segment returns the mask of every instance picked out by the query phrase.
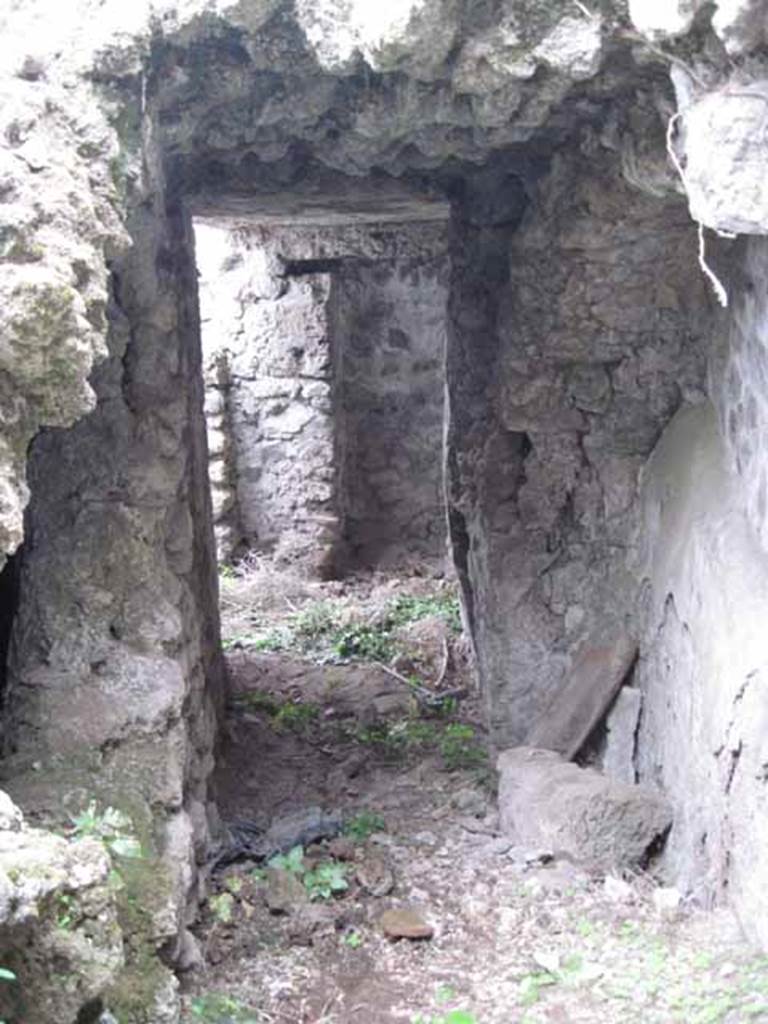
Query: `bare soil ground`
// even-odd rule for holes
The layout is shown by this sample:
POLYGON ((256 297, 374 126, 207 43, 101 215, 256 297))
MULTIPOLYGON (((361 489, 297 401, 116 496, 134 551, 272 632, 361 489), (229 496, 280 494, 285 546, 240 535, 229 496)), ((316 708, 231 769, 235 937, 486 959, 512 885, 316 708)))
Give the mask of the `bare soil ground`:
POLYGON ((280 817, 315 806, 342 813, 347 835, 304 846, 299 870, 265 871, 264 862, 249 856, 219 865, 197 934, 206 963, 186 977, 185 1020, 224 1024, 546 1024, 632 1024, 736 1024, 768 1021, 768 959, 745 943, 728 911, 706 912, 685 905, 647 874, 621 878, 595 876, 545 851, 524 851, 498 832, 491 767, 483 755, 484 738, 469 678, 448 584, 423 578, 379 579, 307 587, 284 580, 261 585, 237 578, 224 581, 224 612, 232 685, 227 734, 216 781, 224 822, 249 822, 262 834, 280 817), (386 938, 381 921, 385 910, 409 908, 433 931, 429 939, 386 938), (324 864, 340 883, 335 893, 314 884, 324 864), (294 880, 281 911, 275 912, 276 882, 294 880), (422 689, 461 694, 440 704, 424 700, 422 689))

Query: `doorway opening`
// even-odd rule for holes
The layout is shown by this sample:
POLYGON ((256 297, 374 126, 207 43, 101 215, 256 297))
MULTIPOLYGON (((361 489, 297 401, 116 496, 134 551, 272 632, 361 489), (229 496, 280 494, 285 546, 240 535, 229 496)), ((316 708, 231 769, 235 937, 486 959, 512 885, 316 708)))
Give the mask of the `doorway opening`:
POLYGON ((411 211, 411 219, 398 221, 385 209, 336 210, 330 201, 290 212, 235 212, 225 203, 204 206, 193 218, 199 285, 210 474, 218 558, 225 565, 265 556, 310 578, 335 579, 362 570, 445 571, 446 547, 443 470, 446 310, 448 289, 447 206, 430 202, 411 211))

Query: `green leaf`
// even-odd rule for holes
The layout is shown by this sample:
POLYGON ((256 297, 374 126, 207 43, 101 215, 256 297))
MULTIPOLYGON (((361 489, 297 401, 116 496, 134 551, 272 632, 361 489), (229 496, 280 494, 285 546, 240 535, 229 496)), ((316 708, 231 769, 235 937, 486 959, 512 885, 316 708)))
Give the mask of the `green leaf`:
POLYGON ((12 971, 8 969, 0 967, 0 980, 7 981, 16 981, 16 974, 12 971))
POLYGON ((125 836, 118 836, 108 841, 109 850, 117 856, 129 859, 138 859, 142 857, 142 850, 140 842, 136 838, 125 836))
POLYGON ((234 898, 231 893, 224 892, 210 898, 208 902, 211 910, 218 922, 225 924, 230 924, 233 918, 234 902, 234 898))
POLYGON ((467 1011, 461 1010, 453 1010, 444 1015, 445 1024, 477 1024, 474 1015, 467 1011))
POLYGON ((268 861, 268 867, 276 868, 288 871, 294 874, 302 874, 304 871, 304 853, 302 845, 296 845, 285 855, 276 855, 268 861))

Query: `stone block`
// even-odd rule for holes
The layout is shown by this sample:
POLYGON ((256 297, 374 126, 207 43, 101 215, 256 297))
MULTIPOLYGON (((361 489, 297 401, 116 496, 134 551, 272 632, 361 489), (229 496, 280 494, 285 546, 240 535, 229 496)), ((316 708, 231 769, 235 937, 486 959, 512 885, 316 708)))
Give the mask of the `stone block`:
POLYGON ((500 822, 503 833, 514 834, 517 841, 528 846, 542 847, 567 854, 593 869, 608 871, 640 864, 650 845, 668 830, 672 822, 672 811, 664 797, 649 789, 612 781, 595 770, 581 768, 564 760, 555 752, 527 747, 519 747, 502 752, 498 757, 500 822))
POLYGON ((555 751, 570 759, 580 750, 592 730, 601 720, 631 668, 637 653, 637 644, 633 637, 623 632, 617 632, 614 636, 600 642, 589 642, 583 645, 572 666, 565 683, 556 694, 554 699, 529 734, 526 742, 530 746, 555 751))
POLYGON ((603 759, 603 770, 608 777, 620 782, 632 784, 636 781, 636 772, 634 762, 636 735, 642 703, 642 692, 637 688, 625 686, 619 692, 606 720, 607 736, 605 752, 603 759))

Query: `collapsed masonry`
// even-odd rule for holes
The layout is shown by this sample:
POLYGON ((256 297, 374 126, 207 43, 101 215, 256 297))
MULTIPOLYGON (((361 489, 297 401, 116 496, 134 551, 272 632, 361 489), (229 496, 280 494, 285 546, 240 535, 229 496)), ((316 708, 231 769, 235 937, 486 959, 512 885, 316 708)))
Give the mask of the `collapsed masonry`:
MULTIPOLYGON (((225 0, 110 11, 84 0, 62 25, 35 1, 15 8, 3 31, 11 58, 4 86, 0 211, 0 417, 0 549, 18 552, 2 580, 3 784, 29 814, 54 823, 93 796, 128 813, 155 860, 136 886, 140 917, 125 919, 128 956, 109 997, 127 1022, 175 1022, 178 1012, 174 975, 205 880, 206 851, 218 820, 209 782, 224 683, 218 637, 215 548, 208 472, 200 314, 213 324, 198 293, 193 216, 208 224, 234 203, 250 225, 268 205, 302 246, 301 217, 310 198, 331 221, 369 225, 355 244, 369 245, 375 225, 398 224, 390 243, 426 247, 417 255, 356 258, 320 246, 290 254, 278 274, 252 266, 231 285, 265 289, 247 315, 269 319, 280 302, 301 318, 312 293, 343 341, 334 354, 311 349, 334 332, 310 322, 296 353, 277 351, 228 349, 217 415, 241 416, 237 426, 272 444, 309 427, 304 510, 276 505, 270 515, 295 519, 294 545, 319 561, 383 559, 393 539, 373 521, 363 486, 429 513, 411 539, 433 555, 442 542, 434 501, 444 464, 448 532, 492 737, 499 748, 521 743, 562 700, 585 663, 614 664, 618 651, 639 648, 633 681, 643 700, 640 718, 624 730, 623 771, 664 791, 676 812, 665 858, 670 879, 698 900, 730 899, 748 929, 766 943, 767 772, 766 617, 768 610, 768 342, 762 4, 673 5, 657 25, 648 4, 601 3, 470 4, 424 0, 367 25, 363 3, 342 14, 326 0, 225 0), (384 367, 398 383, 445 345, 439 368, 424 366, 424 411, 410 436, 425 443, 381 464, 350 440, 388 427, 360 423, 389 403, 384 367), (699 242, 667 144, 672 142, 696 220, 752 238, 709 241, 709 256, 731 300, 720 307, 696 261, 699 242), (445 256, 416 225, 434 203, 450 210, 445 256), (357 330, 384 293, 393 305, 369 333, 357 330), (309 465, 331 447, 334 477, 309 465), (341 351, 343 401, 330 382, 341 351), (303 532, 316 513, 331 536, 303 532), (247 405, 269 379, 268 404, 247 405)), ((238 521, 227 543, 284 543, 269 523, 270 472, 281 476, 279 444, 274 467, 238 465, 238 521)))

